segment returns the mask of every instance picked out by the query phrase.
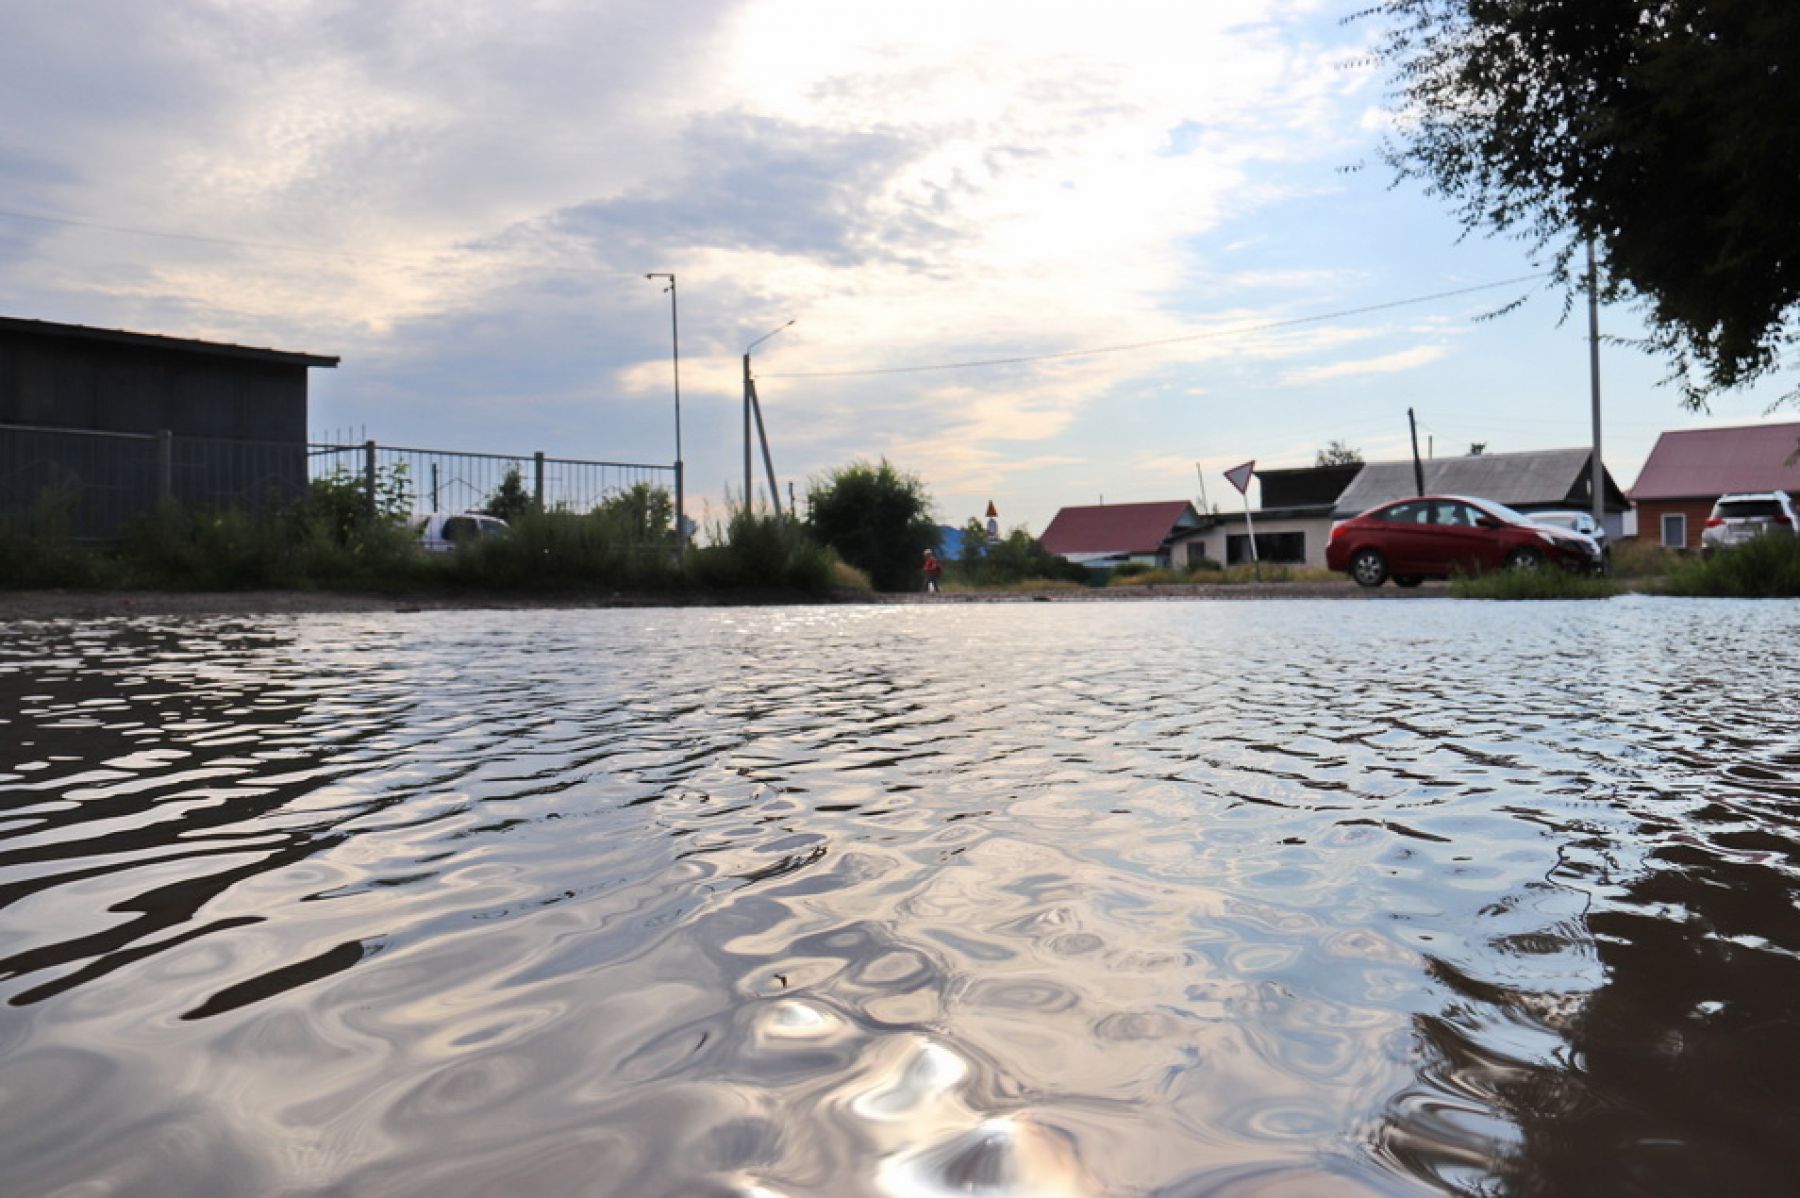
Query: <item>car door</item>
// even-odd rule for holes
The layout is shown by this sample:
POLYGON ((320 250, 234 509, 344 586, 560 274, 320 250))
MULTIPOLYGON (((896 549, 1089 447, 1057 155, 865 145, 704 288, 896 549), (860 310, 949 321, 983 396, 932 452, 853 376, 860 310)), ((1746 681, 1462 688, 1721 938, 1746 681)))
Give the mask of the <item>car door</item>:
POLYGON ((1381 512, 1382 529, 1379 546, 1388 560, 1390 572, 1396 574, 1431 573, 1431 535, 1430 531, 1431 501, 1422 499, 1393 504, 1381 512))
POLYGON ((1471 504, 1457 500, 1438 500, 1435 504, 1432 527, 1434 542, 1433 551, 1445 573, 1455 570, 1471 573, 1499 566, 1504 555, 1494 530, 1481 527, 1479 522, 1484 513, 1471 504))

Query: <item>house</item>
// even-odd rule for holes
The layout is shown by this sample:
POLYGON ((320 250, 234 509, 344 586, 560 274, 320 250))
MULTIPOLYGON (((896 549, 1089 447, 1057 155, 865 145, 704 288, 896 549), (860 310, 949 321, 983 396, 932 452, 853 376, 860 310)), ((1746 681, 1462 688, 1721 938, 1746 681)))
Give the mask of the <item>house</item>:
POLYGON ((1166 568, 1170 563, 1170 543, 1182 534, 1200 526, 1202 519, 1192 504, 1183 500, 1060 508, 1040 538, 1044 550, 1093 569, 1105 571, 1129 561, 1166 568))
POLYGON ((1703 526, 1720 494, 1780 490, 1800 495, 1800 422, 1775 424, 1668 431, 1661 433, 1631 490, 1631 499, 1638 505, 1640 536, 1672 548, 1699 548, 1703 526))
MULTIPOLYGON (((1324 567, 1324 554, 1338 498, 1363 469, 1361 462, 1347 465, 1257 471, 1261 492, 1261 506, 1252 516, 1258 561, 1324 567)), ((1251 560, 1248 530, 1244 513, 1227 511, 1205 518, 1200 528, 1179 538, 1170 548, 1175 565, 1192 567, 1204 559, 1227 565, 1251 560)))
POLYGON ((47 492, 71 495, 77 533, 88 536, 114 536, 128 518, 166 497, 204 503, 295 493, 306 484, 307 391, 310 368, 337 366, 336 357, 0 316, 0 510, 28 509, 47 492))
MULTIPOLYGON (((1488 453, 1423 461, 1424 493, 1486 497, 1524 513, 1560 509, 1591 510, 1591 448, 1582 447, 1528 452, 1488 453)), ((1420 494, 1412 461, 1369 462, 1336 500, 1336 519, 1346 519, 1376 506, 1420 494)), ((1608 473, 1602 472, 1604 522, 1608 536, 1615 540, 1624 535, 1624 517, 1631 504, 1608 473)))

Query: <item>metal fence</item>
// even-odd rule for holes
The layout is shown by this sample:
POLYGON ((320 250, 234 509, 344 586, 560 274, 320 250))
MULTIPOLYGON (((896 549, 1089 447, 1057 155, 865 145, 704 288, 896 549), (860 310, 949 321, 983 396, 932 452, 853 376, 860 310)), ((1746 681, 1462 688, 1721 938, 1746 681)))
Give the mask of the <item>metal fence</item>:
POLYGON ((415 513, 468 511, 485 506, 515 474, 517 490, 544 510, 586 511, 639 484, 676 494, 680 485, 675 466, 548 457, 540 452, 510 455, 384 446, 372 441, 355 444, 245 441, 181 436, 167 432, 136 434, 0 424, 0 514, 49 514, 77 538, 99 539, 119 536, 132 517, 149 511, 166 498, 192 507, 267 510, 296 501, 313 481, 334 479, 360 486, 372 506, 415 513))

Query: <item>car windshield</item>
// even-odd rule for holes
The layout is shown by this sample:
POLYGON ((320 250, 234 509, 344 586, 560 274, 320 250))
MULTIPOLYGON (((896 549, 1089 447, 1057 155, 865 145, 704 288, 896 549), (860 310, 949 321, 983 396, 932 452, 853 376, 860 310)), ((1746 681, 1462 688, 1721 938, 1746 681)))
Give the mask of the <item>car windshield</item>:
POLYGON ((1776 517, 1783 514, 1779 501, 1771 497, 1762 499, 1722 500, 1717 505, 1716 515, 1722 518, 1763 518, 1776 517))
POLYGON ((1487 499, 1471 499, 1473 503, 1490 514, 1510 523, 1519 524, 1527 524, 1532 522, 1531 518, 1503 504, 1487 499))

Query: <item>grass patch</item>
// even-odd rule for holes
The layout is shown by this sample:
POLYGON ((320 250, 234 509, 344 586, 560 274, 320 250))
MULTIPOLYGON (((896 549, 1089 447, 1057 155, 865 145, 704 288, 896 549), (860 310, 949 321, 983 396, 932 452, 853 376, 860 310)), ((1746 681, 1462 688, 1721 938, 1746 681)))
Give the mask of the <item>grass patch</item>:
POLYGON ((1063 579, 1027 578, 984 585, 961 582, 946 582, 940 585, 945 593, 989 594, 1053 592, 1077 592, 1090 590, 1089 584, 1063 579))
POLYGON ((1184 570, 1137 566, 1130 569, 1123 566, 1113 572, 1105 585, 1112 587, 1163 585, 1239 585, 1243 584, 1334 581, 1342 577, 1324 568, 1271 563, 1238 563, 1223 569, 1215 565, 1195 567, 1184 570))
POLYGON ((1619 542, 1610 551, 1612 573, 1616 578, 1644 578, 1659 577, 1676 568, 1685 559, 1683 554, 1642 538, 1631 538, 1619 542))
POLYGON ((1800 536, 1773 532, 1733 547, 1717 550, 1679 562, 1656 582, 1655 591, 1666 595, 1749 598, 1800 598, 1800 536))
POLYGON ((1575 573, 1555 568, 1499 570, 1475 575, 1458 574, 1452 577, 1449 589, 1453 597, 1467 599, 1527 600, 1605 599, 1621 593, 1621 586, 1612 579, 1596 575, 1575 573))

